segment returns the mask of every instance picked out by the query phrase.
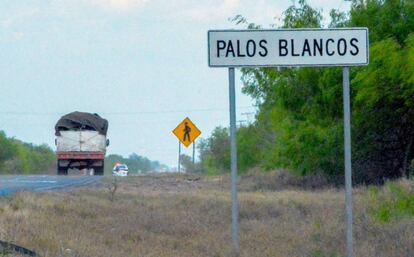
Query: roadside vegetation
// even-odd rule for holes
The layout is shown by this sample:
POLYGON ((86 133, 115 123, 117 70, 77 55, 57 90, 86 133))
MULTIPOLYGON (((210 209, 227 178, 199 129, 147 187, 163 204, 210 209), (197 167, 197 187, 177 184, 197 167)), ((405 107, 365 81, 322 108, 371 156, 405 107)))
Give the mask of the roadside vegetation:
POLYGON ((55 154, 49 146, 45 144, 41 145, 37 145, 26 143, 14 138, 8 138, 4 132, 0 131, 0 174, 33 174, 55 172, 56 166, 56 159, 55 154))
MULTIPOLYGON (((156 175, 141 177, 118 178, 118 190, 113 196, 105 185, 72 191, 49 193, 23 193, 0 199, 0 238, 33 250, 44 257, 94 257, 99 256, 126 257, 130 256, 161 257, 192 257, 196 256, 226 257, 231 256, 231 214, 228 176, 212 177, 200 177, 196 175, 156 175)), ((344 191, 329 187, 312 191, 312 183, 298 180, 283 171, 242 175, 239 183, 241 252, 241 257, 296 257, 300 256, 315 257, 345 257, 344 204, 344 191), (301 183, 308 185, 309 189, 303 191, 301 183)), ((400 180, 383 187, 361 187, 354 190, 355 256, 374 257, 411 257, 414 250, 414 213, 408 209, 413 207, 402 203, 413 197, 414 180, 400 180), (382 215, 384 198, 390 204, 390 218, 386 220, 377 217, 382 215)), ((106 183, 113 183, 108 177, 106 183)))
POLYGON ((166 168, 166 166, 161 164, 157 161, 153 161, 145 157, 139 155, 135 153, 133 153, 126 158, 120 155, 115 154, 111 154, 105 157, 105 175, 112 175, 112 170, 115 164, 118 163, 126 164, 128 167, 131 175, 136 174, 146 173, 152 171, 158 171, 162 168, 166 168))
MULTIPOLYGON (((370 62, 369 66, 351 68, 352 124, 354 183, 382 184, 386 180, 409 176, 413 169, 414 147, 414 7, 414 1, 374 0, 352 0, 350 13, 344 13, 332 9, 329 27, 368 27, 370 40, 370 62)), ((256 121, 252 124, 238 128, 239 165, 241 174, 254 167, 260 167, 265 170, 286 169, 295 174, 302 176, 313 174, 322 174, 332 182, 343 181, 343 131, 342 96, 342 70, 338 68, 244 68, 241 73, 244 84, 243 92, 253 98, 257 105, 256 121)), ((203 170, 207 174, 218 174, 228 172, 229 162, 228 128, 217 127, 213 134, 199 145, 203 170)), ((275 27, 287 28, 322 27, 322 10, 314 9, 302 0, 285 10, 283 19, 275 27)), ((234 21, 242 26, 253 29, 261 27, 256 24, 250 23, 243 16, 235 16, 234 21)))
POLYGON ((368 199, 370 207, 370 213, 377 221, 385 223, 390 223, 396 220, 407 218, 414 218, 414 185, 411 181, 403 180, 398 182, 390 182, 386 184, 383 188, 370 187, 368 191, 368 199))
MULTIPOLYGON (((55 151, 45 144, 39 145, 30 144, 14 138, 7 137, 3 131, 0 131, 0 174, 56 174, 56 156, 55 151)), ((127 164, 131 174, 145 173, 151 171, 158 171, 163 168, 167 170, 166 166, 161 164, 157 161, 152 161, 145 157, 133 153, 128 157, 126 158, 120 155, 112 154, 108 155, 105 159, 105 174, 110 175, 113 167, 116 162, 127 164)))

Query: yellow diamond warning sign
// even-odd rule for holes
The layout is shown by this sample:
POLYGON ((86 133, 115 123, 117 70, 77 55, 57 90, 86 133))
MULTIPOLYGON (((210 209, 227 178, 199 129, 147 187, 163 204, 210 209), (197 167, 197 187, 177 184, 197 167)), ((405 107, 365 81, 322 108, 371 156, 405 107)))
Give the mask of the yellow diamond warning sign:
POLYGON ((181 142, 183 144, 187 147, 201 134, 201 132, 189 118, 187 117, 172 131, 173 133, 181 142))

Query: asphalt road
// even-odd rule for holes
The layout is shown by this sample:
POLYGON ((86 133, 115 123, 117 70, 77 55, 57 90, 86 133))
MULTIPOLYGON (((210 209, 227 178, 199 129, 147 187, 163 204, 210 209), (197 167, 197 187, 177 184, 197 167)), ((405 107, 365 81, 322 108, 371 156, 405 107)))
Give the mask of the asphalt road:
POLYGON ((61 190, 74 187, 84 186, 99 182, 103 176, 58 176, 40 175, 38 176, 0 176, 0 197, 9 195, 16 192, 25 191, 41 192, 48 191, 52 191, 61 190))

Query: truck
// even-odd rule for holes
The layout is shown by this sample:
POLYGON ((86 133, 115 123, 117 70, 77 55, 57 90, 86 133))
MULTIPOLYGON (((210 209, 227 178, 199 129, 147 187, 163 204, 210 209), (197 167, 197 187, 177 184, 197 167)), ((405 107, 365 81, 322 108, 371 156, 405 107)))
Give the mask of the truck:
POLYGON ((69 169, 87 170, 90 175, 104 175, 104 162, 107 146, 109 146, 109 140, 107 139, 108 121, 95 113, 80 112, 76 111, 62 116, 55 125, 55 138, 57 161, 57 175, 68 175, 69 169))

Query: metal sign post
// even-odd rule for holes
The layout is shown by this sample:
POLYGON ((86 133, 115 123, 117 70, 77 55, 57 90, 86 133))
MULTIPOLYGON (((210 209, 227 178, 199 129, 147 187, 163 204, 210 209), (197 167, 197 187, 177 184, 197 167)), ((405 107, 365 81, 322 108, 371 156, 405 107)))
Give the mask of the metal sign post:
POLYGON ((179 145, 178 158, 178 173, 182 172, 181 171, 181 141, 178 141, 179 145))
POLYGON ((347 244, 347 257, 353 257, 353 214, 352 191, 352 183, 351 142, 351 125, 350 121, 351 117, 350 104, 350 94, 349 71, 349 67, 343 67, 343 96, 344 118, 344 151, 345 159, 344 157, 345 171, 345 182, 346 192, 345 196, 346 208, 346 226, 347 230, 346 234, 347 244))
POLYGON ((235 250, 240 252, 237 195, 237 160, 236 129, 234 69, 238 67, 324 67, 330 66, 343 67, 343 91, 344 123, 345 178, 346 218, 347 257, 353 257, 352 206, 352 184, 351 151, 350 107, 349 66, 364 66, 369 64, 369 44, 367 28, 336 28, 322 29, 307 28, 303 29, 255 30, 208 30, 208 63, 210 67, 224 67, 229 68, 230 108, 231 170, 232 221, 232 237, 235 250))
POLYGON ((196 140, 194 140, 193 145, 193 149, 192 162, 194 166, 195 163, 195 152, 196 144, 196 140))
POLYGON ((235 96, 235 68, 229 68, 229 88, 230 122, 230 133, 231 155, 231 192, 232 214, 232 236, 234 247, 234 249, 238 254, 240 250, 239 237, 238 210, 237 191, 237 157, 236 126, 236 119, 235 96))

